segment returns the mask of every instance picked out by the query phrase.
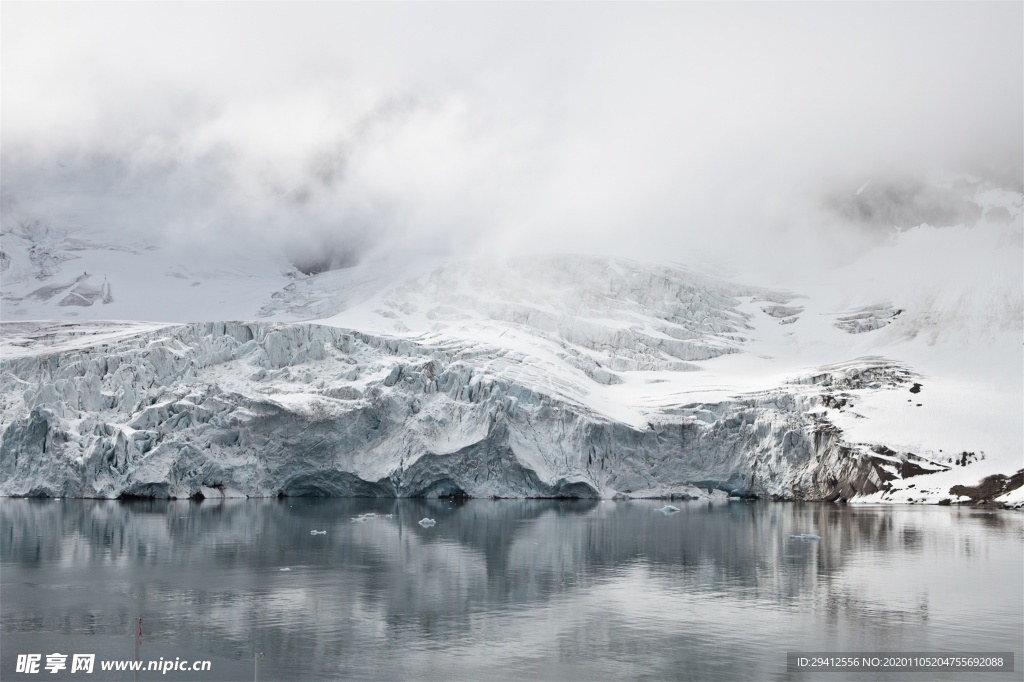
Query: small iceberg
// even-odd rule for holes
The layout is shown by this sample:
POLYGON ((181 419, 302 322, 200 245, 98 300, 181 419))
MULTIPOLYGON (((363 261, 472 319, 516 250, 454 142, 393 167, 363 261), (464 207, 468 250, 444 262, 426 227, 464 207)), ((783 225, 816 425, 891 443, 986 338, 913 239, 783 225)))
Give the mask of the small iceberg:
POLYGON ((375 513, 369 512, 371 513, 365 513, 358 516, 352 519, 352 522, 364 522, 368 520, 377 516, 375 513))
POLYGON ((311 530, 310 533, 315 536, 318 535, 326 535, 327 531, 325 530, 311 530))
POLYGON ((283 567, 285 568, 281 568, 278 570, 283 572, 286 571, 291 571, 292 569, 288 567, 283 567))
POLYGON ((817 541, 821 539, 820 535, 810 534, 789 534, 789 540, 802 541, 808 542, 811 541, 817 541))
POLYGON ((436 525, 436 521, 432 519, 428 518, 423 518, 418 522, 422 527, 427 528, 432 527, 436 525))
POLYGON ((668 515, 679 512, 680 509, 672 505, 666 505, 658 510, 664 514, 668 515))

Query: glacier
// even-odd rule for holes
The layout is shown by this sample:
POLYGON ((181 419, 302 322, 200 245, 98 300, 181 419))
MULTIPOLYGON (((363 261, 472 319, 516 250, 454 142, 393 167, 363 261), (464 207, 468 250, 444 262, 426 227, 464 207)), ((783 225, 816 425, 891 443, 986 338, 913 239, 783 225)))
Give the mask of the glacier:
POLYGON ((937 457, 849 439, 837 422, 871 394, 920 392, 923 378, 900 362, 874 355, 825 366, 736 392, 711 385, 730 372, 711 372, 715 363, 738 361, 739 372, 749 371, 747 347, 759 324, 778 330, 777 306, 764 306, 764 299, 789 301, 789 295, 719 283, 686 270, 605 259, 564 257, 498 268, 447 266, 372 298, 352 319, 375 332, 340 326, 347 313, 322 322, 86 323, 4 322, 4 356, 0 365, 0 494, 11 496, 213 498, 232 496, 569 497, 760 498, 846 501, 893 491, 893 483, 957 468, 937 457), (417 317, 430 322, 429 330, 406 333, 417 317))
MULTIPOLYGON (((44 325, 21 324, 21 335, 51 346, 21 357, 3 359, 4 420, 0 456, 3 495, 94 497, 173 497, 319 495, 522 497, 600 497, 657 491, 659 497, 698 498, 717 488, 732 495, 837 500, 880 489, 891 461, 900 469, 948 467, 925 459, 882 455, 848 445, 828 419, 809 411, 837 391, 879 381, 901 386, 911 380, 906 371, 876 361, 830 370, 808 383, 728 401, 675 406, 635 427, 603 414, 573 395, 573 386, 538 386, 517 355, 477 345, 435 344, 394 339, 315 324, 209 323, 169 326, 132 333, 132 325, 97 325, 91 338, 44 325)), ((580 381, 597 382, 571 364, 580 381)))
POLYGON ((0 496, 212 498, 309 495, 410 497, 757 498, 885 503, 991 503, 1022 507, 1022 293, 1020 193, 988 191, 987 203, 1004 209, 1012 220, 938 229, 925 225, 896 232, 885 246, 800 290, 747 284, 691 265, 570 254, 403 263, 384 260, 308 275, 259 262, 246 269, 170 263, 158 250, 114 246, 33 228, 5 234, 0 367, 0 496), (984 272, 957 269, 964 259, 988 263, 984 272), (244 313, 242 320, 224 321, 228 310, 244 313))

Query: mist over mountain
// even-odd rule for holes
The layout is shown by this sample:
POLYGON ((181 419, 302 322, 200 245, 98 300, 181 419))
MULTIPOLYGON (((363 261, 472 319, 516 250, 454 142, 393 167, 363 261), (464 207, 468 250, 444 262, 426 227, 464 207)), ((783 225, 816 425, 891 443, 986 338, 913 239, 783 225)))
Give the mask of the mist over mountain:
POLYGON ((929 190, 928 178, 944 171, 975 174, 1010 190, 1021 192, 1021 9, 1015 4, 818 6, 795 5, 527 6, 201 6, 177 5, 46 7, 19 5, 6 9, 3 31, 3 229, 36 220, 56 230, 101 230, 129 242, 207 251, 284 251, 306 271, 341 266, 372 255, 469 256, 478 253, 577 251, 664 260, 715 259, 749 267, 769 250, 784 272, 800 262, 848 254, 859 226, 974 223, 979 215, 957 192, 929 190))
POLYGON ((862 501, 1022 503, 1020 344, 1024 330, 1024 47, 1020 3, 796 4, 35 4, 4 6, 0 142, 0 332, 0 493, 9 495, 146 496, 321 494, 524 496, 748 496, 862 501))

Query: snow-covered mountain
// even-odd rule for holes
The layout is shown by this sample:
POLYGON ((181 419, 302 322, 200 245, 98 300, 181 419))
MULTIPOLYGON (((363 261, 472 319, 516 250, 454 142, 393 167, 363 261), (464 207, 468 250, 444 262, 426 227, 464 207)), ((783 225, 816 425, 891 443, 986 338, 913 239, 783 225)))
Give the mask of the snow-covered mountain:
POLYGON ((1022 498, 1022 195, 979 183, 972 191, 971 224, 898 228, 887 241, 821 278, 794 275, 788 288, 709 273, 699 264, 654 264, 613 257, 566 255, 407 262, 380 260, 306 276, 283 259, 180 255, 171 249, 119 244, 25 220, 3 228, 3 356, 0 371, 0 494, 67 496, 295 495, 648 496, 705 497, 724 494, 806 499, 906 502, 981 499, 1020 505, 1022 498))

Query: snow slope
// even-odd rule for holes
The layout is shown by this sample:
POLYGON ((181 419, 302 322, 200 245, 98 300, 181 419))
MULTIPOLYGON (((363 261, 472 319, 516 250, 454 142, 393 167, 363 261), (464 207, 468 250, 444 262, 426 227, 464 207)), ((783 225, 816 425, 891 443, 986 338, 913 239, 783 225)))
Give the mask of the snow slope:
POLYGON ((3 358, 0 367, 0 494, 93 496, 335 494, 521 496, 707 496, 714 488, 738 495, 887 502, 933 502, 969 499, 949 491, 997 474, 1010 477, 1023 467, 1021 195, 984 188, 974 196, 986 213, 975 226, 911 227, 846 267, 792 281, 787 290, 726 280, 683 265, 641 263, 622 258, 567 255, 404 264, 382 261, 306 277, 283 262, 180 262, 172 251, 108 245, 25 227, 3 233, 3 358), (157 322, 10 322, 45 318, 161 320, 157 322), (983 217, 999 207, 998 221, 983 217))

